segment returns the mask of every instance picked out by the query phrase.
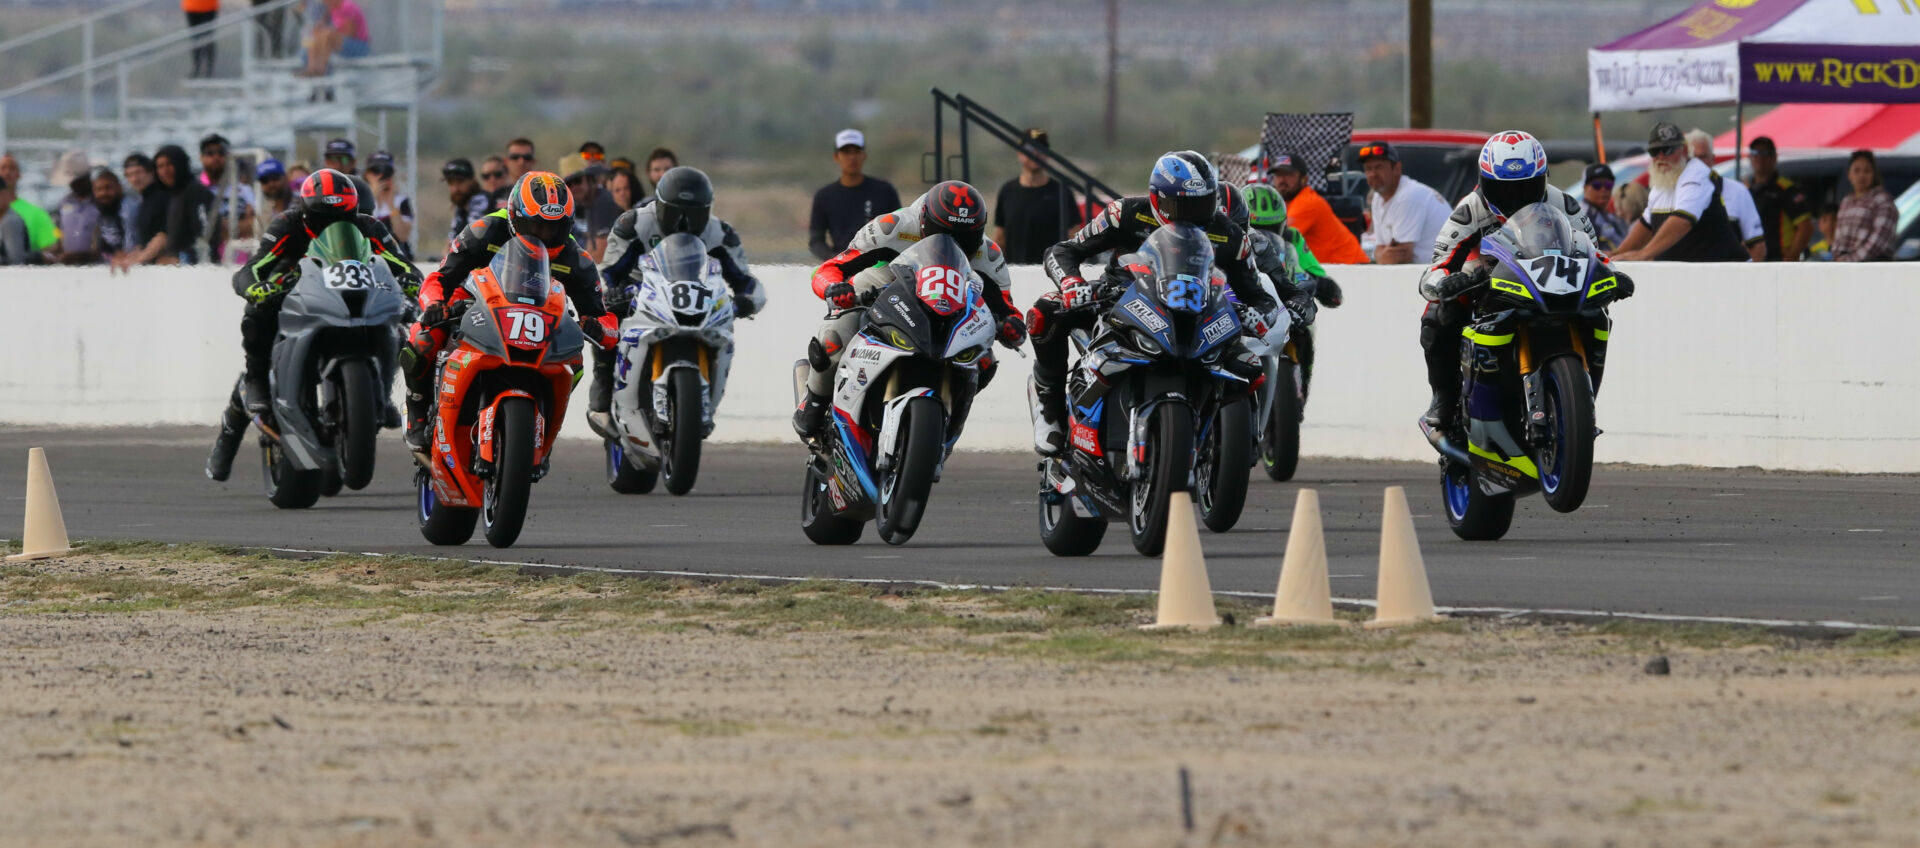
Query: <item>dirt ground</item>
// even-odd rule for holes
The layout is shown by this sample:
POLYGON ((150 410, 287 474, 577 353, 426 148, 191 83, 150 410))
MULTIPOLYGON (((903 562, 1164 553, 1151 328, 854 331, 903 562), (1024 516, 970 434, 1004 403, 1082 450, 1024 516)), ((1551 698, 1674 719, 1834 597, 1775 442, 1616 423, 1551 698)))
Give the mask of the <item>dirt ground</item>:
POLYGON ((1715 627, 1452 622, 1389 633, 1332 628, 1145 635, 1146 599, 1032 593, 899 595, 830 584, 704 586, 606 578, 536 579, 501 569, 393 558, 284 561, 198 548, 123 545, 68 560, 0 570, 0 845, 1050 845, 1920 846, 1920 641, 1877 632, 1834 642, 1715 627), (1189 775, 1191 827, 1183 814, 1182 769, 1189 775), (1662 656, 1671 674, 1647 671, 1662 656))

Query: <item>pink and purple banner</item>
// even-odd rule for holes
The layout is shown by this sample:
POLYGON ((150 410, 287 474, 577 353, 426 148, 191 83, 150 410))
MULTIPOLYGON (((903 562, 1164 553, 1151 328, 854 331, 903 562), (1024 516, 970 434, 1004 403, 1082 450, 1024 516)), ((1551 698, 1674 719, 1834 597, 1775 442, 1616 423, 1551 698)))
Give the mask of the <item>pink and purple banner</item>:
POLYGON ((1920 45, 1872 45, 1747 43, 1740 46, 1740 100, 1751 103, 1842 102, 1887 104, 1920 102, 1920 45))

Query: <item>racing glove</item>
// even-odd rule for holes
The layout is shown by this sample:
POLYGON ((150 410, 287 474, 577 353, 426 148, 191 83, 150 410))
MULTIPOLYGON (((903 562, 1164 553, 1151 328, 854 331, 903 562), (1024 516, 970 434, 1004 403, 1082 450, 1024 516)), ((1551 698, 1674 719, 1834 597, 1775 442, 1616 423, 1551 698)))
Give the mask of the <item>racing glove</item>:
POLYGON ((594 319, 586 319, 581 322, 583 331, 588 339, 604 349, 612 349, 618 341, 618 321, 611 313, 605 313, 594 319))
POLYGON ((1485 265, 1477 265, 1473 268, 1454 273, 1444 277, 1436 288, 1443 301, 1466 293, 1485 284, 1490 277, 1490 272, 1485 265))
POLYGON ((444 302, 434 302, 425 306, 420 315, 420 323, 426 327, 436 327, 446 322, 447 310, 444 302))
POLYGON ((846 309, 853 307, 856 302, 856 291, 852 285, 844 281, 831 283, 824 291, 824 296, 835 308, 846 309))
POLYGON ((284 289, 278 281, 257 281, 246 289, 244 293, 248 300, 256 305, 263 304, 280 294, 284 289))
POLYGON ((1094 305, 1098 300, 1097 292, 1084 278, 1077 276, 1068 276, 1059 281, 1060 300, 1063 310, 1070 311, 1094 305))
POLYGON ((1027 326, 1021 316, 1016 313, 1007 315, 1000 319, 997 334, 998 340, 1006 347, 1016 349, 1024 342, 1027 336, 1027 326))
POLYGON ((1321 276, 1314 278, 1315 284, 1315 296, 1321 305, 1330 308, 1339 308, 1343 302, 1343 292, 1339 285, 1330 277, 1321 276))
POLYGON ((1300 291, 1286 301, 1285 306, 1295 320, 1303 324, 1312 324, 1317 312, 1313 296, 1304 291, 1300 291))

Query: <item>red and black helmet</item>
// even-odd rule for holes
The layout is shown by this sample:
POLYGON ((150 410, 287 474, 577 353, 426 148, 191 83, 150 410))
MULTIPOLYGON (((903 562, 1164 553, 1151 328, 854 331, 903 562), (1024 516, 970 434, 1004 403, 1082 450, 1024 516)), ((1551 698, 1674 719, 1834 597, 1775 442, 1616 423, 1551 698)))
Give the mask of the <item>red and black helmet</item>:
POLYGON ((336 221, 350 219, 356 214, 359 203, 358 191, 352 179, 342 172, 329 168, 313 172, 301 186, 298 203, 302 212, 311 223, 322 225, 336 221))
POLYGON ((970 255, 979 249, 984 237, 987 215, 984 198, 972 185, 961 181, 947 181, 938 184, 926 193, 922 207, 922 235, 945 234, 950 236, 970 255))
POLYGON ((560 176, 550 172, 536 171, 525 174, 509 194, 507 208, 511 228, 515 234, 532 239, 548 250, 565 246, 573 230, 574 198, 560 176))

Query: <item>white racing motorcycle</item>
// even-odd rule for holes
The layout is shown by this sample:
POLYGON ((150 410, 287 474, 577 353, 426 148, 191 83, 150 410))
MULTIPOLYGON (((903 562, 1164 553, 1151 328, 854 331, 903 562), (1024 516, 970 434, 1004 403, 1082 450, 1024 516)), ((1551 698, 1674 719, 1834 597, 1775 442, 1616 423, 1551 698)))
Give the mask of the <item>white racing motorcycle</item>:
POLYGON ((698 474, 703 440, 713 430, 713 413, 724 394, 733 351, 734 304, 718 259, 709 256, 700 238, 678 232, 665 238, 638 262, 639 281, 629 285, 632 307, 620 328, 609 427, 603 432, 609 487, 620 493, 646 493, 664 476, 667 491, 680 496, 691 490, 698 474))

